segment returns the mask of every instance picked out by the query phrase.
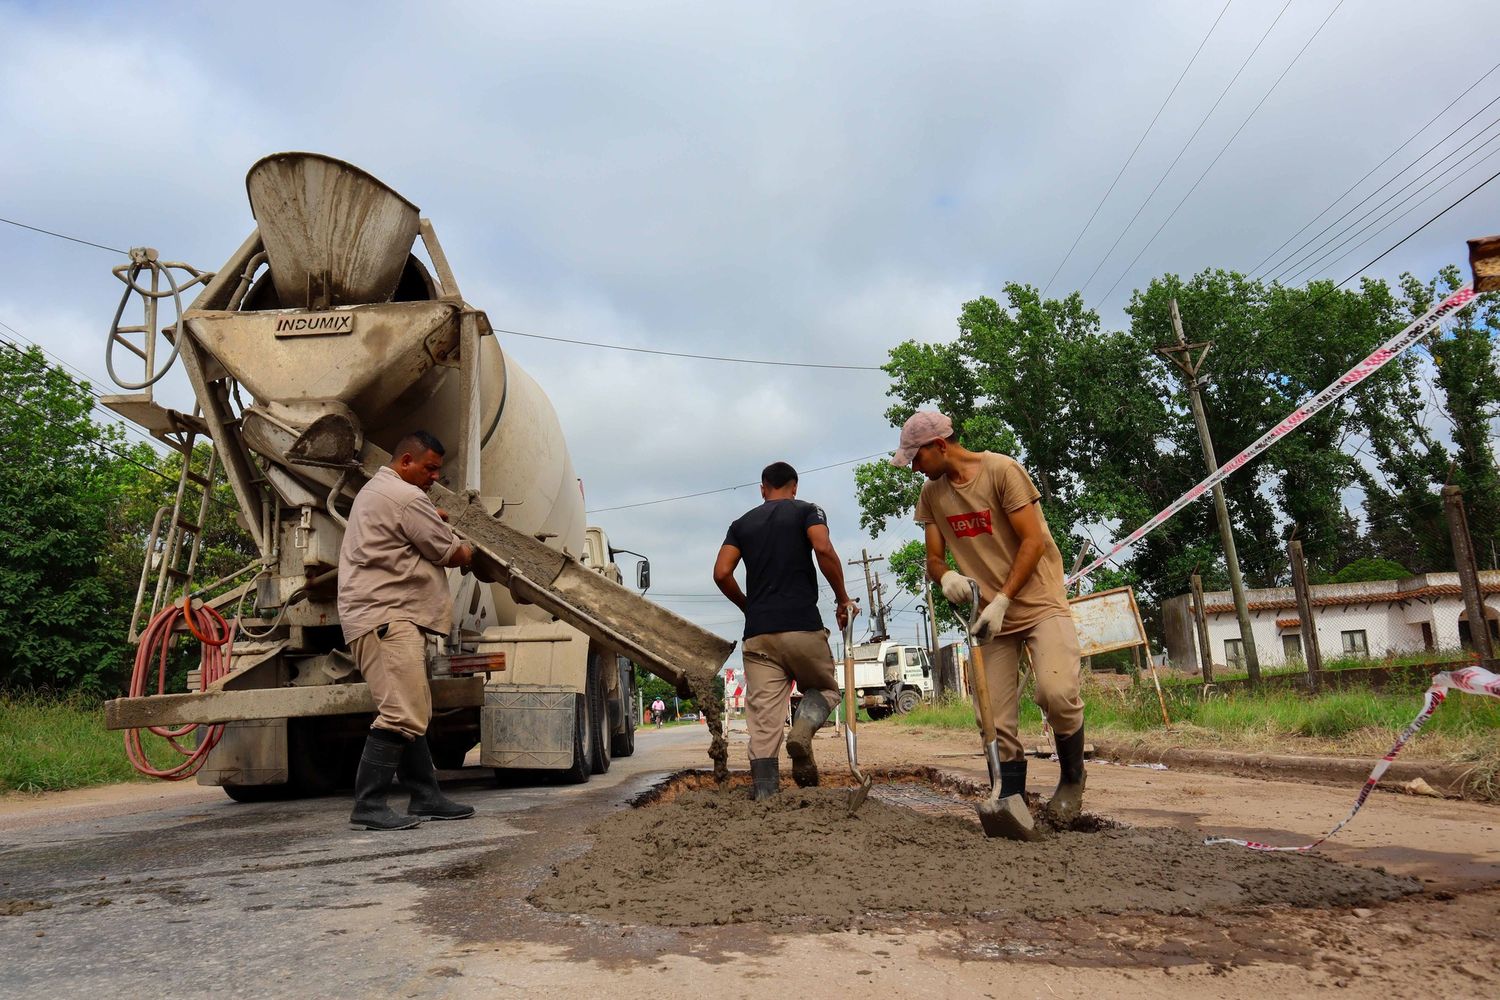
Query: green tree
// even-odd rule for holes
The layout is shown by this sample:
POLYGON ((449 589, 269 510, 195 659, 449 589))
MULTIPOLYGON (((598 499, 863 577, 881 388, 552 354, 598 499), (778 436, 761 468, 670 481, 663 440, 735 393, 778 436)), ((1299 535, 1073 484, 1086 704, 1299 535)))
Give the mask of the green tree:
POLYGON ((123 454, 140 461, 154 454, 142 445, 127 449, 119 428, 96 423, 90 415, 94 400, 89 389, 46 361, 39 350, 0 349, 0 448, 12 461, 12 474, 0 480, 0 601, 0 688, 118 692, 129 662, 118 604, 99 568, 111 541, 111 510, 138 469, 123 454))
POLYGON ((1409 578, 1414 574, 1400 564, 1391 560, 1378 558, 1366 558, 1357 560, 1342 568, 1332 575, 1326 582, 1339 584, 1376 581, 1399 580, 1409 578))

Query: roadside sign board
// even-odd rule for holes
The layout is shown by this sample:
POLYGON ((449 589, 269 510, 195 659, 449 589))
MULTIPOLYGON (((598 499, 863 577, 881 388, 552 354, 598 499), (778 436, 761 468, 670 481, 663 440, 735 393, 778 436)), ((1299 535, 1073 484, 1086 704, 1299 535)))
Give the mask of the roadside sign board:
POLYGON ((1088 594, 1072 599, 1070 603, 1078 634, 1081 657, 1087 657, 1125 648, 1147 645, 1147 637, 1131 587, 1121 587, 1088 594))

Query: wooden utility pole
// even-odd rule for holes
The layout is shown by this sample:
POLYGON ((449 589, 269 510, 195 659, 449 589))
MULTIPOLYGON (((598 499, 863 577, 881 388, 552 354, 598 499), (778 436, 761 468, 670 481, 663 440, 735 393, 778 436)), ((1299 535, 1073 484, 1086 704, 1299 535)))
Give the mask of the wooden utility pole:
MULTIPOLYGON (((1171 318, 1177 341, 1177 346, 1156 348, 1157 352, 1168 358, 1186 374, 1192 410, 1207 469, 1211 475, 1218 467, 1199 387, 1199 373, 1212 342, 1187 343, 1175 297, 1171 301, 1171 318)), ((1214 485, 1213 492, 1216 514, 1235 604, 1244 659, 1250 684, 1256 686, 1260 678, 1259 664, 1239 562, 1222 485, 1214 485)))
POLYGON ((1472 647, 1488 666, 1494 655, 1478 571, 1467 521, 1462 489, 1454 484, 1442 488, 1444 511, 1449 526, 1455 562, 1466 610, 1472 647))
POLYGON ((929 639, 929 651, 932 674, 934 699, 940 699, 947 692, 940 667, 938 626, 932 592, 931 581, 926 579, 924 573, 924 597, 928 619, 929 639))
POLYGON ((1202 680, 1205 685, 1212 683, 1212 657, 1201 578, 1198 574, 1194 573, 1191 577, 1191 584, 1193 611, 1198 639, 1199 659, 1202 680))
POLYGON ((881 641, 890 638, 886 620, 886 604, 884 600, 884 586, 881 582, 877 571, 875 571, 873 588, 875 601, 874 610, 877 628, 877 634, 871 638, 877 641, 881 641))
MULTIPOLYGON (((876 599, 876 594, 870 568, 871 563, 880 561, 885 557, 881 556, 870 557, 866 549, 861 548, 862 558, 858 560, 848 559, 848 565, 860 565, 863 569, 867 591, 868 602, 867 606, 872 614, 877 614, 880 607, 876 599)), ((881 630, 883 632, 883 620, 881 630)))
POLYGON ((1292 539, 1288 543, 1288 551, 1293 587, 1295 592, 1303 654, 1310 689, 1315 692, 1320 689, 1322 666, 1321 657, 1311 603, 1304 556, 1300 540, 1292 539))

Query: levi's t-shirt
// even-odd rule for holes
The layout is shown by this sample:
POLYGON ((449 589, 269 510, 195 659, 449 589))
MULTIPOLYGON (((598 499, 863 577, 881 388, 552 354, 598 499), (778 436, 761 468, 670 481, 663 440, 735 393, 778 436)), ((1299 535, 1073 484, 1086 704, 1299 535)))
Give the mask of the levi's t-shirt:
MULTIPOLYGON (((1011 457, 982 451, 980 468, 971 481, 959 485, 944 477, 925 483, 914 513, 917 524, 936 524, 961 573, 977 581, 986 605, 1000 592, 1010 572, 1020 541, 1006 516, 1039 500, 1039 493, 1023 467, 1011 457)), ((1071 614, 1065 590, 1061 555, 1038 507, 1044 535, 1044 549, 1034 573, 1011 601, 1000 634, 1024 631, 1051 617, 1071 614)))

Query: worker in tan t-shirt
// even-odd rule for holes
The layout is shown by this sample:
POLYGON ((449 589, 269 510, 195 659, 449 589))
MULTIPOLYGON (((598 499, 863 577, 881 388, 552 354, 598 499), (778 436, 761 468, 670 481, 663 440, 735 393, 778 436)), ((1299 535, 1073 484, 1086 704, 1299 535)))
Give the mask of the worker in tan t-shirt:
POLYGON ((424 819, 462 819, 473 815, 474 808, 448 799, 439 788, 426 732, 433 711, 426 662, 427 635, 448 633, 453 615, 445 567, 469 567, 473 549, 459 540, 427 495, 443 464, 444 446, 428 432, 414 431, 399 442, 390 465, 381 468, 359 492, 352 505, 340 552, 338 606, 341 628, 376 705, 377 715, 367 736, 355 780, 355 802, 350 822, 356 829, 385 830, 409 829, 424 819), (386 792, 394 775, 412 794, 406 815, 386 806, 386 792))
POLYGON ((1027 759, 1018 737, 1019 666, 1022 647, 1026 647, 1034 671, 1036 700, 1054 732, 1062 777, 1047 807, 1056 819, 1067 823, 1079 815, 1085 782, 1083 716, 1077 634, 1065 593, 1061 556, 1040 508, 1038 492, 1023 467, 1010 456, 966 450, 960 443, 949 418, 935 411, 918 411, 905 423, 892 465, 909 466, 926 476, 914 517, 925 529, 927 573, 953 605, 971 603, 970 579, 978 584, 984 604, 973 629, 981 648, 1001 753, 1001 798, 1024 792, 1027 759), (949 569, 944 552, 952 553, 959 572, 949 569))

